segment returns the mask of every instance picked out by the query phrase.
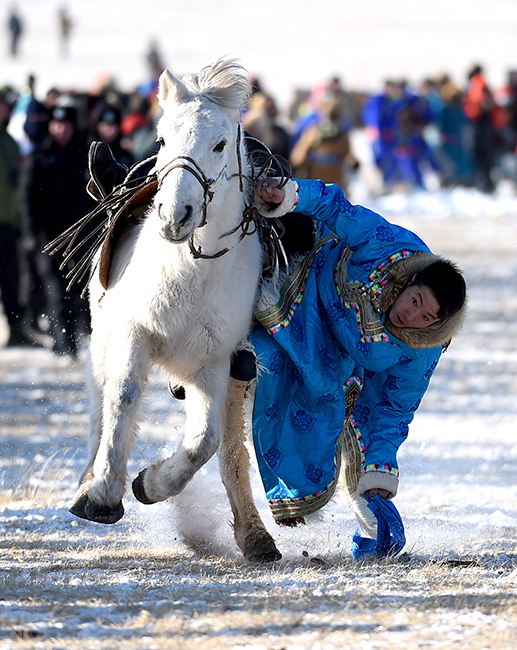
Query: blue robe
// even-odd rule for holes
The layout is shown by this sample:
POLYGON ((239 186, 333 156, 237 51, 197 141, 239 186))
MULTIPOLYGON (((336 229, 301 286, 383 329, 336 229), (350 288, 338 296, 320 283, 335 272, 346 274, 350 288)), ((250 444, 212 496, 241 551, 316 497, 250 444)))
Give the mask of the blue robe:
POLYGON ((340 467, 341 449, 347 459, 347 482, 351 491, 355 490, 362 473, 379 472, 398 476, 397 449, 407 436, 408 426, 426 390, 442 348, 413 349, 390 334, 384 327, 385 315, 379 310, 379 299, 391 265, 420 251, 429 253, 428 248, 414 233, 392 224, 368 209, 350 204, 339 186, 309 180, 299 182, 298 203, 294 210, 313 216, 318 223, 319 243, 290 276, 282 289, 280 302, 256 316, 261 325, 250 334, 262 368, 256 392, 253 417, 253 438, 261 475, 273 515, 278 520, 308 514, 322 507, 332 497, 340 467))

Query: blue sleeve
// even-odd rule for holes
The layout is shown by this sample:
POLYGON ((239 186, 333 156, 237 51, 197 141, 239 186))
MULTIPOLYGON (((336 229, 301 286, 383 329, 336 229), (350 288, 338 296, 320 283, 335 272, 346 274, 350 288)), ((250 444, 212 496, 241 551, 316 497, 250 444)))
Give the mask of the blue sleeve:
POLYGON ((397 455, 398 449, 407 437, 409 425, 422 400, 441 355, 441 348, 419 350, 414 360, 402 353, 397 364, 382 372, 365 372, 364 385, 354 410, 354 416, 363 439, 365 471, 387 471, 395 474, 398 470, 397 455))
POLYGON ((326 184, 320 180, 297 180, 298 186, 298 202, 293 211, 311 215, 316 221, 323 222, 349 248, 355 251, 365 246, 369 249, 373 239, 378 247, 376 251, 377 256, 387 251, 398 250, 406 247, 412 250, 429 250, 422 240, 413 233, 399 226, 390 223, 380 215, 364 207, 351 204, 346 198, 344 191, 340 186, 333 184, 326 184))

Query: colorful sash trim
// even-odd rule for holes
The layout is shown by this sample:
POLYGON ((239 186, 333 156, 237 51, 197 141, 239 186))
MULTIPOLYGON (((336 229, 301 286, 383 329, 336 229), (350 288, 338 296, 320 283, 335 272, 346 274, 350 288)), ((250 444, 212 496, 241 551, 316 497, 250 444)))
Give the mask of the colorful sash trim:
POLYGON ((365 465, 364 469, 364 473, 370 471, 385 472, 393 475, 399 477, 399 469, 387 464, 383 465, 375 464, 368 464, 370 465, 365 465))
POLYGON ((350 494, 355 494, 362 473, 365 461, 365 446, 362 440, 362 435, 355 420, 348 418, 345 423, 341 437, 341 450, 343 455, 345 475, 345 483, 350 494))
POLYGON ((280 291, 280 300, 273 306, 257 314, 256 317, 270 334, 275 334, 281 329, 288 325, 292 318, 296 308, 303 298, 305 288, 305 284, 313 261, 316 254, 325 246, 330 243, 335 244, 339 241, 335 236, 329 235, 318 244, 304 259, 295 269, 283 285, 280 291))
POLYGON ((404 250, 391 255, 386 262, 380 265, 370 274, 369 278, 373 283, 372 288, 377 296, 377 298, 387 281, 386 279, 387 273, 392 264, 413 255, 414 253, 410 251, 404 250))

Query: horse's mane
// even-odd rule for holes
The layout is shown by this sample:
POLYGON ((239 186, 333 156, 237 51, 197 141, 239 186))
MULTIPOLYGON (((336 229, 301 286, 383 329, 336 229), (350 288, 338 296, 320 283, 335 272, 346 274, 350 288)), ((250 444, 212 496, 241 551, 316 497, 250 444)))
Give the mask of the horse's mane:
POLYGON ((225 108, 234 109, 242 109, 251 95, 251 83, 244 68, 235 59, 220 59, 213 64, 205 67, 198 74, 188 74, 180 78, 190 93, 201 95, 225 108))

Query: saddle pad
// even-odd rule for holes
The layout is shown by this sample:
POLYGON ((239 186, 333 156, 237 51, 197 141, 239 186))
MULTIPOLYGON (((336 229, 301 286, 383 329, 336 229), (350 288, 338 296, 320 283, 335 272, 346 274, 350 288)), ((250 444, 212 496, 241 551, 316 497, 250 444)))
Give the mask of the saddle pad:
POLYGON ((148 183, 136 191, 134 195, 119 209, 113 218, 102 245, 99 264, 99 277, 101 284, 106 291, 108 289, 110 268, 114 251, 118 242, 123 234, 130 228, 141 222, 141 217, 147 210, 151 204, 156 193, 158 184, 157 180, 153 180, 148 183))

